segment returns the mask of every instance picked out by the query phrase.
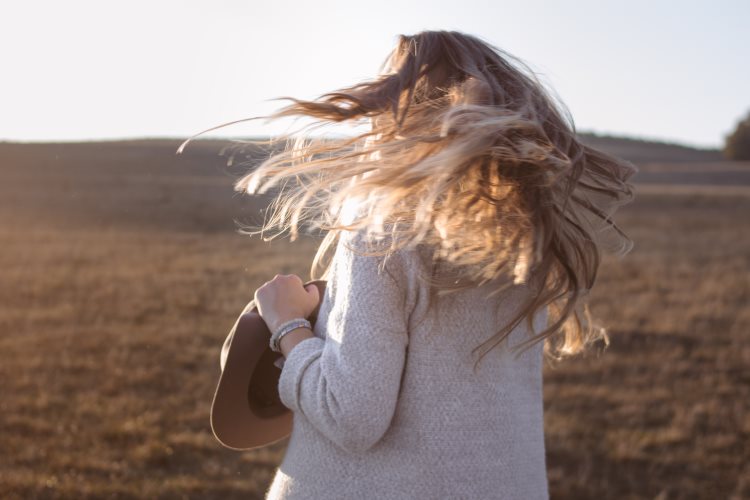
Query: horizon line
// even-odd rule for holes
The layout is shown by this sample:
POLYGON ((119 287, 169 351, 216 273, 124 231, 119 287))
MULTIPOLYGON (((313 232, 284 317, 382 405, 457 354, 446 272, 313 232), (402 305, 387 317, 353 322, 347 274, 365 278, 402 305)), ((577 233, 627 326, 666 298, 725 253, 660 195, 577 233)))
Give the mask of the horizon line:
MULTIPOLYGON (((56 139, 16 139, 0 138, 0 144, 74 144, 147 141, 167 141, 171 140, 183 142, 192 136, 164 135, 153 135, 149 136, 131 136, 88 138, 56 139)), ((593 130, 579 130, 576 134, 606 138, 676 146, 705 151, 721 151, 722 146, 706 146, 679 140, 655 137, 620 134, 608 132, 601 132, 593 130)), ((227 142, 249 140, 268 140, 273 137, 277 137, 282 134, 275 135, 223 136, 206 135, 201 137, 195 137, 190 141, 223 141, 227 142)), ((349 137, 345 134, 327 134, 331 137, 349 137)))

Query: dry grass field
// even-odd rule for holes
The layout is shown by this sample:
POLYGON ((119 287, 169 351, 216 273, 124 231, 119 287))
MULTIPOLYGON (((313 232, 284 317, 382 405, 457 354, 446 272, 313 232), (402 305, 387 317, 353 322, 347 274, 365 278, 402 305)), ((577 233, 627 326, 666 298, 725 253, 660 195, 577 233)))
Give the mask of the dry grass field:
MULTIPOLYGON (((0 498, 261 498, 284 454, 285 442, 254 452, 239 453, 221 448, 209 428, 209 407, 219 372, 219 349, 229 328, 256 288, 278 271, 306 276, 316 240, 265 242, 236 233, 233 218, 250 220, 264 202, 235 194, 230 187, 241 167, 226 167, 226 157, 217 156, 221 143, 198 142, 180 157, 174 155, 177 141, 134 141, 117 143, 0 145, 0 263, 2 270, 0 285, 0 498)), ((545 370, 545 421, 551 498, 660 498, 750 499, 750 163, 641 163, 638 201, 618 212, 621 225, 636 243, 624 260, 606 256, 592 299, 592 311, 610 331, 611 345, 605 350, 545 370)))

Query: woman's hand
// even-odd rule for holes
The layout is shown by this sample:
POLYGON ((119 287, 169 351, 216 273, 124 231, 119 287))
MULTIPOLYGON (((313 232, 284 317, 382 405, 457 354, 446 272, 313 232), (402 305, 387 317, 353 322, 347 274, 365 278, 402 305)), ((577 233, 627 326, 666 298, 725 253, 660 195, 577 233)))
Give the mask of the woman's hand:
POLYGON ((318 287, 311 283, 306 289, 301 279, 296 275, 281 275, 277 274, 272 280, 267 282, 255 291, 254 299, 259 313, 272 333, 284 322, 297 318, 308 318, 312 313, 320 300, 318 287))

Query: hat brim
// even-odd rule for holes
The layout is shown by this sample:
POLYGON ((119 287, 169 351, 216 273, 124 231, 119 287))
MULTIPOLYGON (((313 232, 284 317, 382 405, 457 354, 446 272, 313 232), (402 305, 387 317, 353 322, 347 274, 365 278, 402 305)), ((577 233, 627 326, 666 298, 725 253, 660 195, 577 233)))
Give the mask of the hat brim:
MULTIPOLYGON (((234 450, 246 450, 269 445, 289 436, 292 430, 293 414, 280 400, 278 392, 278 383, 281 370, 274 364, 282 355, 271 350, 269 344, 271 332, 258 312, 253 299, 245 308, 235 323, 224 344, 221 355, 222 369, 211 407, 211 427, 214 435, 221 444, 234 450)), ((308 319, 314 324, 324 294, 326 280, 312 280, 304 285, 315 284, 319 290, 320 302, 308 319)))

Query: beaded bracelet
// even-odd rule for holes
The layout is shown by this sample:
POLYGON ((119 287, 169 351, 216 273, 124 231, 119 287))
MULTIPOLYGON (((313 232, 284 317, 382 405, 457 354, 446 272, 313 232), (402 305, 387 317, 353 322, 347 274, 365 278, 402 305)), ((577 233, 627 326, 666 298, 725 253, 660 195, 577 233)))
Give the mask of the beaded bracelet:
POLYGON ((281 338, 288 333, 298 328, 305 327, 312 330, 311 324, 307 319, 301 318, 296 318, 286 322, 279 326, 271 336, 270 341, 270 348, 275 352, 281 352, 280 345, 281 338))

